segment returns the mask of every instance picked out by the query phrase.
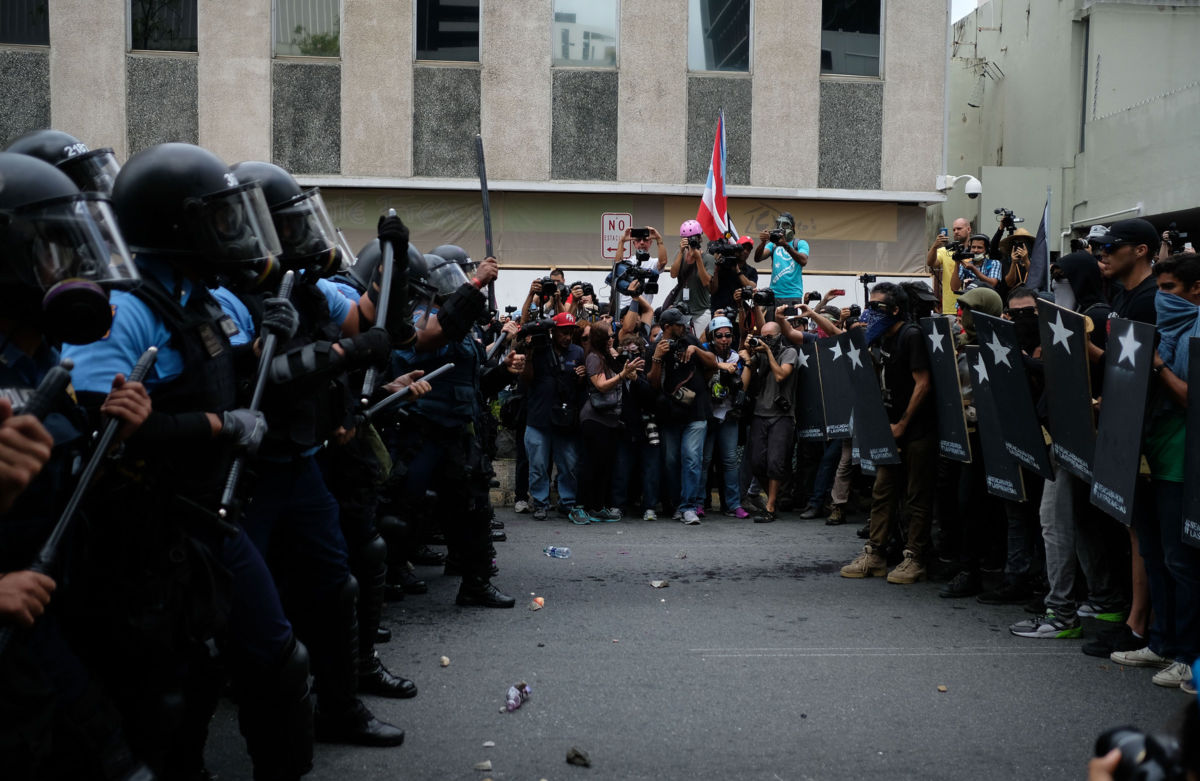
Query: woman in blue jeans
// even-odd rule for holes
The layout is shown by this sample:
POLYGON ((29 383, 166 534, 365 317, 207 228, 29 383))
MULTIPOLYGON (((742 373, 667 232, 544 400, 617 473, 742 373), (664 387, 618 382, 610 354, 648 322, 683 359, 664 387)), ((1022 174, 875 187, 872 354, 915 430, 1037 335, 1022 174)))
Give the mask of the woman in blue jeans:
POLYGON ((635 377, 643 363, 641 358, 634 358, 619 366, 611 346, 612 340, 610 329, 596 325, 590 329, 588 339, 589 350, 585 362, 588 385, 588 393, 580 414, 582 440, 588 444, 581 450, 582 460, 580 474, 587 477, 579 482, 581 502, 589 520, 615 521, 620 519, 621 513, 612 500, 611 488, 619 438, 622 430, 621 407, 625 382, 635 377))

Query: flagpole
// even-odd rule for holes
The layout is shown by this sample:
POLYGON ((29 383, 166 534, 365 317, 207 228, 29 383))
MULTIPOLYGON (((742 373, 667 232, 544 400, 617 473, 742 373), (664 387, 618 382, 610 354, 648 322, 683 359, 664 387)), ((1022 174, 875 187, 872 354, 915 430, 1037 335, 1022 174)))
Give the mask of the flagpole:
POLYGON ((1044 211, 1045 231, 1045 261, 1041 283, 1041 290, 1046 291, 1050 291, 1050 270, 1051 260, 1050 239, 1052 222, 1051 217, 1052 211, 1052 185, 1048 184, 1046 190, 1046 203, 1044 211))

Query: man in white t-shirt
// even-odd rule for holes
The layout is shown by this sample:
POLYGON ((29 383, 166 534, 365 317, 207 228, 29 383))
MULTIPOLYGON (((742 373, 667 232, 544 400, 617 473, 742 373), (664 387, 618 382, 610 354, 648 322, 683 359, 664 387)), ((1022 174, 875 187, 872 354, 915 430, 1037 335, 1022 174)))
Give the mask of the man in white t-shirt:
MULTIPOLYGON (((665 269, 668 261, 668 254, 660 232, 651 226, 639 228, 626 228, 620 239, 617 247, 616 256, 621 261, 643 269, 650 269, 661 272, 665 269), (657 254, 653 255, 650 251, 652 241, 657 244, 657 254), (631 256, 626 256, 626 243, 631 243, 631 256)), ((619 310, 624 310, 630 305, 631 297, 622 293, 619 297, 619 310)), ((652 305, 654 294, 643 294, 644 298, 652 305)))

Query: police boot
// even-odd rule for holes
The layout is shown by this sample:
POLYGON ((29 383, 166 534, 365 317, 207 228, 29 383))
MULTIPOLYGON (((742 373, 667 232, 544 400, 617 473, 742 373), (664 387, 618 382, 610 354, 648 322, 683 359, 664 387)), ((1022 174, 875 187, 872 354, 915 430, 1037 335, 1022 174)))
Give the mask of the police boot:
POLYGON ((380 696, 396 698, 410 698, 417 695, 416 685, 410 680, 394 675, 384 667, 374 650, 376 634, 380 622, 387 576, 387 545, 378 534, 357 550, 350 560, 351 568, 359 584, 358 611, 358 649, 359 691, 380 696))
POLYGON ((397 746, 403 743, 404 731, 377 719, 357 698, 358 682, 358 626, 356 606, 358 587, 352 575, 344 584, 339 594, 315 616, 320 622, 313 633, 312 647, 314 682, 317 693, 317 709, 314 721, 315 736, 318 741, 377 747, 397 746))
POLYGON ((456 598, 456 604, 463 606, 477 606, 493 608, 514 608, 516 599, 500 591, 486 578, 479 576, 465 576, 456 598))
POLYGON ((360 659, 359 692, 378 696, 397 699, 408 699, 416 696, 418 692, 415 683, 410 680, 393 674, 383 665, 377 654, 373 652, 371 657, 366 660, 360 659))
POLYGON ((293 636, 289 640, 277 663, 269 668, 235 659, 233 674, 234 691, 239 708, 239 726, 253 764, 255 781, 288 781, 299 778, 311 769, 313 754, 313 708, 309 684, 309 657, 306 647, 293 636))

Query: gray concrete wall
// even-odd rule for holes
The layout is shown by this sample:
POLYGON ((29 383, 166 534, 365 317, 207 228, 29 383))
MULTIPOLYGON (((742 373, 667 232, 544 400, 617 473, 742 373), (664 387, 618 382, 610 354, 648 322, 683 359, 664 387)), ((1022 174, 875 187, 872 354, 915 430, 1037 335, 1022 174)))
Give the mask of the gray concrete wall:
POLYGON ((126 83, 128 152, 130 156, 141 150, 159 143, 172 142, 198 143, 198 112, 197 59, 195 55, 172 56, 145 54, 128 54, 126 58, 126 83))
POLYGON ((804 0, 793 2, 758 2, 754 6, 752 64, 753 80, 752 113, 757 124, 752 139, 750 183, 760 186, 811 188, 817 186, 819 141, 821 0, 804 0))
POLYGON ((341 168, 344 174, 404 177, 412 175, 413 104, 413 65, 412 36, 407 33, 414 17, 412 0, 343 0, 341 91, 342 99, 341 122, 341 168), (395 20, 392 24, 380 23, 386 19, 395 20))
POLYGON ((839 189, 879 189, 881 184, 882 152, 882 114, 884 85, 876 81, 854 81, 824 80, 820 86, 819 187, 839 189))
POLYGON ((199 142, 230 164, 245 160, 269 160, 271 156, 271 105, 272 95, 271 72, 271 0, 200 0, 198 7, 198 55, 199 142))
POLYGON ((423 66, 414 69, 413 173, 417 176, 442 177, 469 177, 477 175, 476 147, 475 136, 479 133, 481 84, 479 67, 423 66))
POLYGON ((665 34, 665 31, 687 31, 688 3, 644 3, 624 2, 620 3, 619 113, 617 178, 622 181, 643 182, 685 182, 688 132, 687 37, 681 34, 665 34))
POLYGON ((617 179, 618 125, 616 111, 596 111, 598 107, 616 107, 618 99, 618 73, 612 70, 556 69, 553 73, 551 179, 611 181, 617 179))
POLYGON ((484 141, 489 179, 545 180, 550 178, 552 74, 550 63, 551 0, 507 0, 503 3, 482 3, 484 41, 504 41, 504 47, 485 45, 481 52, 481 73, 480 131, 484 141), (522 56, 512 56, 513 50, 522 52, 522 56))
POLYGON ((321 173, 339 173, 341 159, 341 139, 340 98, 341 80, 340 66, 336 61, 326 64, 311 62, 276 60, 273 65, 272 129, 273 141, 272 161, 294 174, 321 173))
POLYGON ((126 121, 126 20, 124 0, 57 0, 49 19, 51 47, 49 51, 49 75, 50 125, 75 136, 92 148, 111 147, 119 160, 127 158, 126 121))
POLYGON ((0 105, 6 107, 0 113, 0 149, 25 132, 49 126, 51 117, 50 68, 49 53, 43 50, 28 50, 0 49, 0 105))
POLYGON ((706 182, 711 162, 719 112, 724 109, 726 144, 726 184, 731 185, 751 184, 752 124, 753 117, 752 82, 748 76, 703 76, 694 73, 688 79, 687 142, 687 182, 706 182))
MULTIPOLYGON (((884 33, 882 155, 881 186, 886 190, 931 191, 942 163, 945 54, 949 7, 946 0, 888 0, 885 4, 884 33)), ((1029 5, 1062 5, 1036 2, 1029 5)))

